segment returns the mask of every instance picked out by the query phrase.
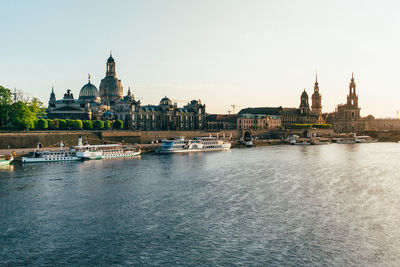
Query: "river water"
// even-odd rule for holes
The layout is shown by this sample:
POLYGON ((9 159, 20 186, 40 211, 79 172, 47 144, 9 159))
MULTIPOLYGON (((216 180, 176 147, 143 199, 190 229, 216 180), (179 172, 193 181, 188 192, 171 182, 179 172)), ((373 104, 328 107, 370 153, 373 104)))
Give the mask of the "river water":
POLYGON ((95 265, 230 266, 236 264, 251 266, 307 266, 311 265, 360 266, 400 265, 400 143, 376 143, 372 144, 309 146, 277 146, 183 155, 163 155, 147 154, 135 159, 33 164, 4 167, 0 168, 0 265, 95 265))

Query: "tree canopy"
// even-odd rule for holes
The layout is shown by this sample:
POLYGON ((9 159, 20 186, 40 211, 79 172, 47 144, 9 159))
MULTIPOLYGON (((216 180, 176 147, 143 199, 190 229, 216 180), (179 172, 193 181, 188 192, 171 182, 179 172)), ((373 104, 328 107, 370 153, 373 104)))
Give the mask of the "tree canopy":
POLYGON ((2 86, 0 86, 0 127, 5 127, 7 124, 8 119, 9 121, 9 113, 12 101, 12 97, 11 90, 2 86))

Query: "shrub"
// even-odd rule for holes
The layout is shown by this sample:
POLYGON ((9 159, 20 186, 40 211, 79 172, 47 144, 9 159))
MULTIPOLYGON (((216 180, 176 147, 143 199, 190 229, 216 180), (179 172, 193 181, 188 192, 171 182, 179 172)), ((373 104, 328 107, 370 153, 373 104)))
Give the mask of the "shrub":
POLYGON ((64 120, 66 121, 66 129, 71 129, 72 128, 72 124, 73 120, 68 119, 64 120))
POLYGON ((89 130, 93 128, 93 122, 89 120, 85 120, 84 122, 83 120, 83 128, 87 130, 89 130))
POLYGON ((49 128, 55 130, 55 129, 59 129, 60 127, 60 121, 57 119, 53 119, 55 120, 48 120, 48 122, 49 128))
POLYGON ((100 120, 96 120, 95 122, 94 120, 93 127, 96 129, 100 129, 104 128, 104 122, 100 120))
POLYGON ((328 129, 332 128, 332 125, 330 124, 313 124, 312 126, 313 128, 328 129))
POLYGON ((40 118, 42 119, 37 120, 36 124, 36 128, 41 130, 48 129, 48 121, 45 119, 40 118))
POLYGON ((74 120, 72 121, 71 122, 71 128, 77 130, 77 129, 81 129, 83 128, 83 124, 81 120, 74 120))
POLYGON ((114 129, 123 129, 123 121, 121 120, 116 120, 114 123, 114 129))
POLYGON ((110 129, 111 127, 111 122, 108 120, 104 122, 104 129, 110 129))
POLYGON ((67 124, 66 120, 61 119, 60 121, 59 119, 59 129, 66 129, 67 128, 67 124))

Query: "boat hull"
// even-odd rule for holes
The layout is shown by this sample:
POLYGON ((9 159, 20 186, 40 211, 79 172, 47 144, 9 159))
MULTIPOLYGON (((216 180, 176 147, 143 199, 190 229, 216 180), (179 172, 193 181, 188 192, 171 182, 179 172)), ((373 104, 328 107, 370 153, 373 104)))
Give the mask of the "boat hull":
POLYGON ((128 153, 113 154, 115 155, 112 154, 108 155, 102 155, 101 158, 102 159, 120 158, 125 157, 131 157, 138 156, 142 153, 139 151, 136 152, 128 153))
POLYGON ((339 144, 355 144, 356 143, 355 140, 337 140, 336 143, 339 144))
POLYGON ((181 153, 204 152, 222 151, 225 151, 231 149, 229 148, 222 148, 220 149, 196 149, 178 150, 155 150, 155 153, 162 154, 166 154, 181 153))
POLYGON ((0 162, 0 166, 10 165, 10 164, 12 160, 1 160, 0 162))
POLYGON ((22 157, 22 162, 25 163, 33 163, 48 162, 52 162, 69 161, 76 161, 81 160, 81 158, 73 156, 71 157, 53 158, 38 158, 22 157))

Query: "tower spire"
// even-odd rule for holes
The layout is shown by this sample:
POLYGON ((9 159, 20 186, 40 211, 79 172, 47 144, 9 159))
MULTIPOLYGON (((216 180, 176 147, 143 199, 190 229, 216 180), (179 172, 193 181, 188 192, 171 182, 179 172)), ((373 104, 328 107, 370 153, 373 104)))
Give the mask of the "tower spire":
POLYGON ((88 74, 88 83, 92 82, 91 81, 90 78, 91 80, 91 76, 92 75, 88 74))

